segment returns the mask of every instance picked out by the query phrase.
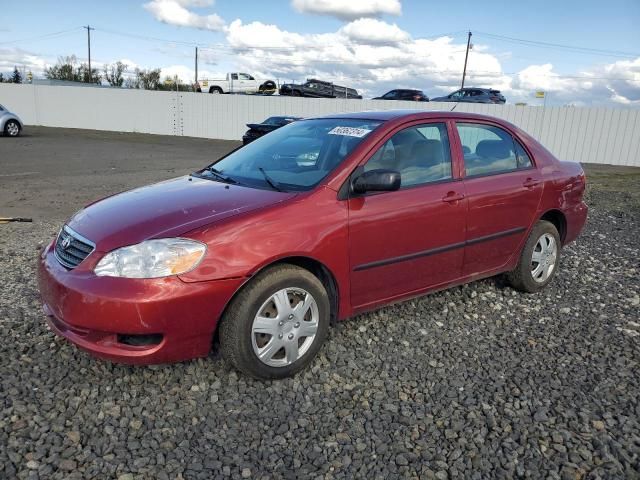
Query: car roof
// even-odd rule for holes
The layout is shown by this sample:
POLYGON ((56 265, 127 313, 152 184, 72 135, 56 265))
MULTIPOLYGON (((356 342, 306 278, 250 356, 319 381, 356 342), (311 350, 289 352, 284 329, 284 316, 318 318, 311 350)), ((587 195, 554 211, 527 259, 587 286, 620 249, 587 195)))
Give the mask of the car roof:
POLYGON ((401 110, 366 111, 360 112, 351 112, 335 114, 317 117, 310 117, 307 119, 357 119, 370 120, 387 121, 405 118, 408 120, 414 120, 440 118, 459 118, 498 121, 504 123, 502 120, 486 115, 462 112, 457 112, 437 110, 428 111, 424 110, 416 110, 405 109, 401 110))

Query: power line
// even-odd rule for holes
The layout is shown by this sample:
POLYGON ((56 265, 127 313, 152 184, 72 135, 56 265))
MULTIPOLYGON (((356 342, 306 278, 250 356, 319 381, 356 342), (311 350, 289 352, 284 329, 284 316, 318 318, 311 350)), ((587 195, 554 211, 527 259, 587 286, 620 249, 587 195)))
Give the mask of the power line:
POLYGON ((483 32, 476 32, 477 35, 486 37, 502 41, 524 45, 534 46, 542 48, 553 48, 572 51, 579 53, 617 57, 628 57, 632 58, 640 56, 640 53, 633 53, 614 50, 597 49, 586 47, 567 45, 555 43, 545 42, 534 40, 529 40, 499 35, 483 32))
POLYGON ((14 40, 0 42, 0 44, 5 44, 24 43, 46 39, 57 36, 61 36, 68 33, 75 32, 86 27, 76 27, 58 32, 54 32, 37 36, 14 40))
MULTIPOLYGON (((234 46, 227 44, 204 44, 195 42, 162 38, 106 29, 98 28, 99 31, 110 34, 139 39, 152 42, 161 42, 192 47, 197 47, 202 50, 239 52, 249 50, 293 51, 306 47, 302 45, 285 46, 267 45, 250 45, 234 46)), ((640 56, 640 53, 634 53, 611 50, 597 49, 524 39, 476 31, 476 35, 491 38, 495 40, 542 48, 553 48, 572 51, 580 53, 625 58, 632 58, 640 56)), ((424 37, 415 38, 414 41, 427 40, 445 37, 454 37, 467 32, 461 31, 455 31, 424 37)), ((367 46, 372 48, 390 46, 390 44, 376 44, 376 45, 348 42, 340 44, 349 47, 367 46)))
MULTIPOLYGON (((296 50, 309 47, 309 45, 278 46, 274 45, 250 45, 234 46, 227 44, 220 43, 216 44, 206 44, 181 40, 176 40, 136 34, 108 29, 97 28, 96 31, 101 31, 105 33, 153 42, 161 42, 192 47, 197 47, 201 50, 225 50, 235 52, 245 50, 280 50, 287 51, 296 50)), ((461 31, 450 32, 424 37, 415 38, 414 41, 425 40, 431 40, 444 37, 453 37, 465 32, 461 31)), ((344 42, 340 45, 347 46, 361 46, 380 47, 391 46, 391 44, 384 44, 384 43, 372 45, 353 42, 344 42)))
MULTIPOLYGON (((202 50, 216 51, 221 56, 230 57, 238 54, 238 52, 254 50, 263 50, 272 51, 276 56, 281 51, 288 51, 306 48, 303 46, 284 46, 250 45, 238 47, 227 44, 204 45, 194 42, 162 38, 106 29, 83 26, 19 40, 0 42, 0 45, 41 40, 74 32, 80 29, 94 30, 114 35, 138 39, 156 43, 160 42, 191 47, 196 47, 202 50)), ((629 57, 640 56, 640 54, 610 50, 596 49, 515 38, 483 32, 474 32, 477 35, 503 41, 544 48, 554 48, 569 49, 581 52, 602 55, 629 57)), ((538 76, 562 79, 605 80, 613 80, 628 81, 633 80, 628 78, 600 77, 584 75, 537 74, 538 76)), ((384 67, 355 61, 351 62, 335 60, 326 60, 314 59, 312 63, 357 66, 374 69, 384 67)), ((492 77, 513 76, 520 75, 522 72, 508 72, 480 71, 476 70, 466 73, 471 77, 492 77)), ((459 31, 418 38, 413 40, 428 40, 445 37, 454 37, 466 32, 459 31)), ((428 74, 459 75, 459 70, 421 70, 428 74)), ((306 63, 280 62, 282 66, 307 68, 311 65, 306 63)), ((368 46, 373 48, 388 46, 383 44, 375 45, 370 45, 355 43, 343 43, 344 46, 368 46)))

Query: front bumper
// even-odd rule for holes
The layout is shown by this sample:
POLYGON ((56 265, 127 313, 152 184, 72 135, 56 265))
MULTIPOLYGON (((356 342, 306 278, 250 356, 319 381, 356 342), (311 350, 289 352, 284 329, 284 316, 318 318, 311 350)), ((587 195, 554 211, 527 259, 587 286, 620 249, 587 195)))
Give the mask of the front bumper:
MULTIPOLYGON (((74 270, 67 270, 55 258, 50 244, 40 257, 38 264, 38 284, 49 326, 56 333, 83 349, 98 357, 129 364, 150 364, 174 362, 207 356, 210 350, 212 337, 220 317, 227 303, 242 283, 240 279, 187 283, 176 277, 153 279, 129 279, 94 276, 91 268, 82 268, 82 264, 74 270), (139 344, 129 342, 130 338, 153 339, 151 343, 139 344)), ((91 254, 85 261, 92 265, 91 254)))

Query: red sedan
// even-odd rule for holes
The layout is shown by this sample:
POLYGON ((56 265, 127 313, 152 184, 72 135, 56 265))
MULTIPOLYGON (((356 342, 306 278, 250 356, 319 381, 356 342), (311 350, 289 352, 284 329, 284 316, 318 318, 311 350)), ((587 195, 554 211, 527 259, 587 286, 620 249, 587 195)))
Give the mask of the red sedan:
POLYGON ((453 112, 386 111, 345 114, 299 121, 270 133, 193 174, 112 196, 83 208, 72 217, 42 253, 37 278, 49 324, 55 332, 94 355, 116 361, 139 364, 179 361, 208 355, 217 330, 224 357, 242 371, 261 379, 290 376, 311 362, 325 340, 330 323, 390 303, 505 272, 513 288, 534 293, 549 284, 558 267, 561 247, 577 238, 586 221, 585 176, 579 164, 559 161, 527 133, 504 121, 485 116, 453 112))

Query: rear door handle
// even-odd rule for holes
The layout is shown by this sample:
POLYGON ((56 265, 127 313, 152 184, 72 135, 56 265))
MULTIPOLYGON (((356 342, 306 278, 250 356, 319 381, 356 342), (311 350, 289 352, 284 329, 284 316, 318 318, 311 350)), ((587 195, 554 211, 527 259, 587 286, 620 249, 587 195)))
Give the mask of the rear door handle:
POLYGON ((449 192, 447 195, 442 198, 442 201, 445 202, 450 203, 462 200, 465 197, 464 194, 453 192, 449 192))
POLYGON ((523 186, 527 188, 532 188, 539 184, 540 182, 541 181, 536 179, 530 178, 528 178, 524 181, 523 186))

